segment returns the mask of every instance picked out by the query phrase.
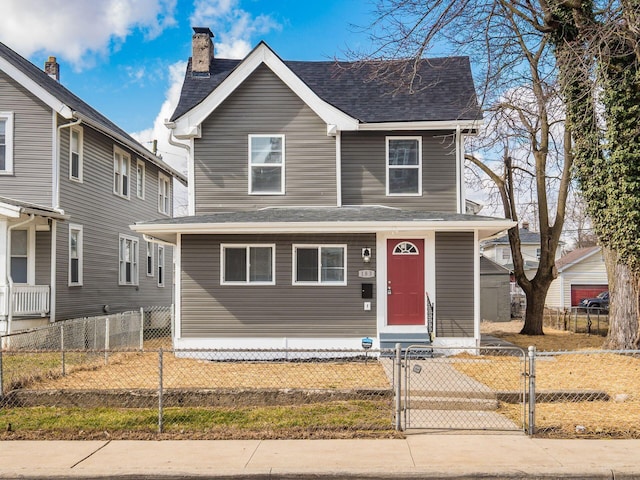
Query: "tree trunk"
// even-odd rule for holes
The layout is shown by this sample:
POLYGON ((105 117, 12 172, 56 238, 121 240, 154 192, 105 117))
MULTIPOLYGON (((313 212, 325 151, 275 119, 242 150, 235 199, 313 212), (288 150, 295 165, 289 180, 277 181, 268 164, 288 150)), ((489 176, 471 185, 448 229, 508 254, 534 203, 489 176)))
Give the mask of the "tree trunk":
POLYGON ((543 329, 544 307, 547 293, 550 285, 553 278, 548 280, 544 279, 537 279, 532 280, 532 287, 535 283, 535 287, 525 291, 526 299, 525 322, 520 334, 529 335, 544 335, 543 329))
POLYGON ((609 329, 604 347, 608 349, 640 349, 640 318, 639 314, 640 290, 640 276, 632 272, 627 265, 621 264, 615 251, 608 249, 603 249, 608 275, 610 296, 609 329))

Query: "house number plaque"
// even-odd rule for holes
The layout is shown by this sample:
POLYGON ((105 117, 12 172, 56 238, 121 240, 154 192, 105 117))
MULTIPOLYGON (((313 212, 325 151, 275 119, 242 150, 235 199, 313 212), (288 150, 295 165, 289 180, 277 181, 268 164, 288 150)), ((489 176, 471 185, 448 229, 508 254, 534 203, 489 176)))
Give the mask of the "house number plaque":
POLYGON ((358 274, 359 278, 371 278, 375 277, 375 271, 371 270, 359 270, 358 274))

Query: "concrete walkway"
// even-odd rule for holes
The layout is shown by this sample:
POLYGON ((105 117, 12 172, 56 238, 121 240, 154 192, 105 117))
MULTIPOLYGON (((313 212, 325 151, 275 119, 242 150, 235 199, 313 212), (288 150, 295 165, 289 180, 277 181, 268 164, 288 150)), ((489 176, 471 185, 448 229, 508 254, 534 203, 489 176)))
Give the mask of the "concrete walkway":
POLYGON ((364 478, 369 479, 466 478, 520 478, 640 479, 640 440, 563 440, 533 439, 521 434, 488 435, 465 435, 411 434, 406 439, 368 440, 253 440, 205 441, 0 441, 0 478, 42 479, 71 478, 95 479, 118 478, 168 479, 215 478, 269 479, 273 478, 308 479, 364 478))

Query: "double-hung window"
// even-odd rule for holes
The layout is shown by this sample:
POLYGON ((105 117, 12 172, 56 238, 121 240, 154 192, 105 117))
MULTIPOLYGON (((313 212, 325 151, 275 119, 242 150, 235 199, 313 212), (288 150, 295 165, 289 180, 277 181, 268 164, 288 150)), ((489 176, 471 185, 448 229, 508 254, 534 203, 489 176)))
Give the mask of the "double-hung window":
POLYGON ((153 262, 154 254, 154 243, 147 241, 146 244, 146 276, 154 276, 154 260, 153 262))
POLYGON ((9 174, 13 173, 13 112, 0 112, 0 174, 9 174))
POLYGON ((129 155, 123 151, 115 147, 114 152, 114 193, 125 198, 129 198, 129 188, 130 176, 131 160, 129 155))
POLYGON ((285 148, 285 139, 284 135, 249 135, 249 194, 284 194, 285 188, 284 182, 285 148))
POLYGON ((82 182, 83 166, 83 130, 79 127, 71 127, 70 130, 69 164, 69 178, 75 181, 82 182))
POLYGON ((158 268, 158 286, 160 287, 164 287, 164 281, 165 283, 164 274, 164 246, 159 245, 158 248, 158 258, 157 262, 158 268))
POLYGON ((136 164, 136 196, 141 199, 144 199, 145 193, 145 166, 144 161, 138 160, 136 164))
POLYGON ((28 272, 29 230, 11 230, 11 237, 10 260, 10 270, 12 281, 15 283, 24 284, 28 283, 28 272))
POLYGON ((422 189, 422 154, 421 137, 386 137, 387 166, 387 195, 408 196, 417 196, 421 195, 422 189))
POLYGON ((230 284, 275 285, 275 245, 269 245, 257 244, 249 245, 221 244, 221 284, 230 284))
POLYGON ((294 267, 293 272, 294 276, 293 283, 298 284, 346 285, 346 245, 293 245, 293 263, 294 267))
POLYGON ((158 211, 163 214, 168 215, 170 214, 170 187, 169 178, 163 174, 159 174, 158 181, 158 211))
POLYGON ((83 277, 83 227, 80 225, 69 224, 69 259, 68 286, 78 286, 82 285, 83 277))
POLYGON ((138 257, 139 241, 137 238, 124 235, 120 235, 119 240, 119 285, 138 285, 138 257))

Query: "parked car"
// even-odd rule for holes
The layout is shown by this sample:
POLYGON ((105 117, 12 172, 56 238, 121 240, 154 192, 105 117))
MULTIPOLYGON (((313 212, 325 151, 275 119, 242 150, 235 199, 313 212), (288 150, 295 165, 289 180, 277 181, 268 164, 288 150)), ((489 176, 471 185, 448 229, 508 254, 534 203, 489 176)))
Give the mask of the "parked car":
POLYGON ((609 306, 609 291, 604 291, 599 294, 593 298, 585 298, 580 301, 580 307, 591 310, 599 309, 600 311, 604 311, 608 312, 609 306))

